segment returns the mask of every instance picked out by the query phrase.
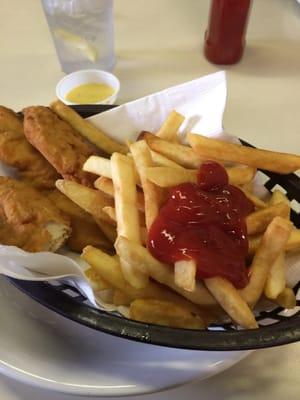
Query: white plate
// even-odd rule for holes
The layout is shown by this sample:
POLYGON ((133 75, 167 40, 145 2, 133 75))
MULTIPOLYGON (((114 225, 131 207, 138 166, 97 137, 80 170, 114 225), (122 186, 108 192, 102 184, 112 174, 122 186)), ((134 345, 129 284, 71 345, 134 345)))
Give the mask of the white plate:
POLYGON ((39 387, 69 394, 103 396, 119 396, 149 393, 181 385, 193 380, 206 378, 228 368, 246 356, 250 352, 208 352, 170 349, 157 346, 138 343, 118 338, 92 330, 64 318, 35 302, 15 288, 4 278, 0 278, 0 372, 22 382, 39 387))

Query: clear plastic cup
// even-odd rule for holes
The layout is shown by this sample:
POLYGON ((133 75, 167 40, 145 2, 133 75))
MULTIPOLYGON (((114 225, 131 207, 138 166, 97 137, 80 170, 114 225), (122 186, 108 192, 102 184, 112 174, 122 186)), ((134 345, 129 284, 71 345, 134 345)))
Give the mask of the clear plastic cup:
POLYGON ((108 71, 112 70, 115 64, 114 43, 113 0, 42 0, 43 7, 52 36, 58 57, 63 71, 67 73, 82 69, 100 69, 108 71))

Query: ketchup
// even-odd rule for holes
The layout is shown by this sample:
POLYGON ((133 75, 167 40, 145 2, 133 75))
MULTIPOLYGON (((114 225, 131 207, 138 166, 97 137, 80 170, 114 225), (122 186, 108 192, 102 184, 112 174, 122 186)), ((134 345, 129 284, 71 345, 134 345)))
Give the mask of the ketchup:
POLYGON ((216 64, 232 64, 238 62, 242 56, 244 48, 247 23, 251 0, 212 0, 211 6, 209 23, 208 28, 205 34, 205 45, 204 50, 206 58, 210 61, 216 64))
POLYGON ((197 267, 196 277, 200 279, 209 278, 215 276, 221 276, 231 281, 236 288, 244 288, 248 282, 248 273, 245 261, 248 251, 248 244, 245 217, 254 210, 254 205, 244 194, 240 189, 229 184, 226 170, 216 162, 208 161, 200 166, 198 172, 198 183, 184 183, 170 189, 168 197, 159 214, 153 223, 149 231, 147 247, 153 256, 164 263, 173 264, 177 261, 185 259, 192 259, 196 261, 197 267))

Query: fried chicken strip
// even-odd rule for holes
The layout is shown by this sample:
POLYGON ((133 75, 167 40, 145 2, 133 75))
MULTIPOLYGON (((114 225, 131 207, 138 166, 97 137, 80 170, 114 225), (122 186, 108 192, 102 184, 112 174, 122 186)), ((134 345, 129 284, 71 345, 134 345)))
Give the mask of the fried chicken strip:
POLYGON ((8 177, 0 177, 0 243, 6 245, 13 245, 30 252, 47 251, 57 251, 65 242, 71 233, 70 221, 53 203, 37 190, 24 183, 8 177))
POLYGON ((58 190, 53 190, 48 193, 48 197, 62 212, 68 216, 71 222, 72 233, 65 244, 73 251, 81 253, 84 247, 90 244, 100 249, 111 250, 112 246, 100 229, 99 227, 91 216, 58 190))
POLYGON ((33 106, 24 109, 24 132, 27 139, 48 161, 56 170, 60 174, 66 179, 73 180, 86 186, 92 186, 96 176, 82 170, 83 164, 89 156, 95 154, 95 150, 93 146, 82 138, 79 133, 72 128, 69 124, 62 120, 53 112, 49 108, 41 106, 33 106))
POLYGON ((23 123, 21 118, 11 110, 0 105, 0 160, 9 166, 17 168, 20 177, 29 184, 41 189, 54 188, 55 186, 55 181, 60 177, 56 171, 47 161, 26 139, 23 132, 23 123))
POLYGON ((0 106, 0 132, 4 132, 9 131, 19 133, 21 136, 23 133, 23 125, 21 117, 20 117, 12 110, 6 107, 2 106, 0 106))

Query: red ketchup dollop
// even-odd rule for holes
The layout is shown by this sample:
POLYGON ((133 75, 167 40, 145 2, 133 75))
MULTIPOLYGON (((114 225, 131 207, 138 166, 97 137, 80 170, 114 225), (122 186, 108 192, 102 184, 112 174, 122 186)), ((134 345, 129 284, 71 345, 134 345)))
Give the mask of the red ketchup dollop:
POLYGON ((226 170, 216 162, 208 161, 199 166, 197 183, 183 183, 170 189, 168 197, 159 214, 153 223, 149 231, 147 247, 153 256, 164 263, 173 264, 177 261, 185 259, 192 259, 196 261, 197 267, 196 277, 200 279, 221 276, 229 280, 237 288, 244 288, 248 282, 248 271, 245 263, 248 250, 245 217, 254 211, 254 205, 244 194, 240 189, 229 184, 226 170))

